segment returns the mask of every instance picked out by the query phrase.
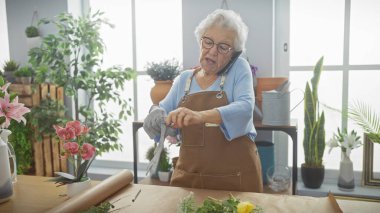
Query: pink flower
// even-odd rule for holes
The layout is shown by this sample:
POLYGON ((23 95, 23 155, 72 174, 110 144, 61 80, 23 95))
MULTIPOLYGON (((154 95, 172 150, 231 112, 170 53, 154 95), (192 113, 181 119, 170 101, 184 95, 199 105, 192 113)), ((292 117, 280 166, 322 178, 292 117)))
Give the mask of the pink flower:
POLYGON ((1 90, 6 93, 7 93, 7 90, 8 88, 11 83, 7 83, 1 87, 1 90))
POLYGON ((94 155, 96 150, 94 146, 88 143, 84 143, 82 147, 81 154, 81 155, 84 160, 88 160, 92 158, 94 155))
POLYGON ((177 144, 178 142, 177 138, 172 136, 167 136, 166 138, 170 144, 177 144))
POLYGON ((79 147, 78 143, 74 142, 66 142, 65 144, 64 142, 63 148, 72 155, 74 155, 78 153, 79 151, 79 147))
POLYGON ((84 126, 81 126, 81 134, 87 134, 89 132, 90 128, 86 126, 82 125, 84 126))
POLYGON ((53 127, 54 127, 59 138, 65 141, 67 141, 75 138, 75 130, 72 128, 64 128, 57 125, 53 125, 53 127))
POLYGON ((11 103, 10 100, 10 95, 7 93, 5 93, 4 98, 0 98, 0 117, 5 117, 5 122, 1 124, 0 128, 8 128, 12 119, 17 121, 18 122, 22 121, 25 125, 26 123, 26 119, 22 116, 26 113, 30 112, 30 110, 21 103, 18 103, 18 97, 15 97, 11 103))
POLYGON ((78 121, 70 121, 66 123, 66 128, 70 128, 74 130, 75 136, 77 136, 81 134, 82 127, 80 122, 78 121))

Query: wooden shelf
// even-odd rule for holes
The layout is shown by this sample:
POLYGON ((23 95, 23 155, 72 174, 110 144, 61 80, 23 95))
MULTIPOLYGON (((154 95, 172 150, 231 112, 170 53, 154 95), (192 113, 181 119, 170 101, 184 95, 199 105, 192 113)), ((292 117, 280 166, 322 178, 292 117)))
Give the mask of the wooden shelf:
MULTIPOLYGON (((33 151, 35 167, 35 175, 40 176, 54 176, 54 172, 58 171, 62 171, 66 172, 68 170, 67 165, 67 159, 60 159, 60 153, 62 149, 62 145, 57 140, 50 136, 43 135, 43 141, 32 141, 33 145, 33 151)), ((40 105, 41 101, 45 99, 49 96, 54 100, 59 100, 63 105, 64 101, 64 91, 62 87, 57 87, 56 85, 48 84, 11 84, 8 92, 18 94, 19 100, 20 103, 24 103, 26 107, 31 108, 35 107, 40 105)))

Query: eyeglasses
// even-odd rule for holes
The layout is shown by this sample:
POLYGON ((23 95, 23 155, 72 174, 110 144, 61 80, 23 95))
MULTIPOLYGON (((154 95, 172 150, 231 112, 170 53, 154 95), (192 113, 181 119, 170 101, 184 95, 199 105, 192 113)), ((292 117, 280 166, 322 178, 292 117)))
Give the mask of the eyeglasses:
POLYGON ((217 47, 217 51, 221 54, 226 54, 233 49, 232 48, 230 45, 223 43, 216 43, 210 38, 206 37, 202 37, 201 40, 201 44, 203 48, 207 49, 211 49, 214 45, 214 43, 217 47))

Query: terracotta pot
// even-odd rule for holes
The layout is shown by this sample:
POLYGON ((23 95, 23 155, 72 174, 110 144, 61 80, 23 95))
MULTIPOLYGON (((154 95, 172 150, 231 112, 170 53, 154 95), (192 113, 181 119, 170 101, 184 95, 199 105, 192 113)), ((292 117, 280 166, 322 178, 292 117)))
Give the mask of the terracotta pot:
POLYGON ((169 80, 165 81, 155 81, 155 86, 152 87, 150 94, 153 104, 157 104, 166 97, 167 94, 172 86, 173 81, 169 80))
POLYGON ((315 189, 320 188, 321 184, 322 185, 324 178, 324 170, 325 172, 324 166, 317 168, 306 167, 305 164, 302 164, 301 167, 301 174, 303 182, 305 186, 305 187, 315 189))

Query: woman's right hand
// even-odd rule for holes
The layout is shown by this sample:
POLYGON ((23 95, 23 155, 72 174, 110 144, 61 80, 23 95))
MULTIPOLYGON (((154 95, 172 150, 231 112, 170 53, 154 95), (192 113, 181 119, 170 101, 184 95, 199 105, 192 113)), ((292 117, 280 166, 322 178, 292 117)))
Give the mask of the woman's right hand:
POLYGON ((161 131, 161 127, 160 125, 165 122, 165 117, 166 113, 165 110, 157 106, 153 106, 150 112, 144 121, 143 127, 145 131, 151 139, 153 139, 157 136, 159 136, 161 131))

